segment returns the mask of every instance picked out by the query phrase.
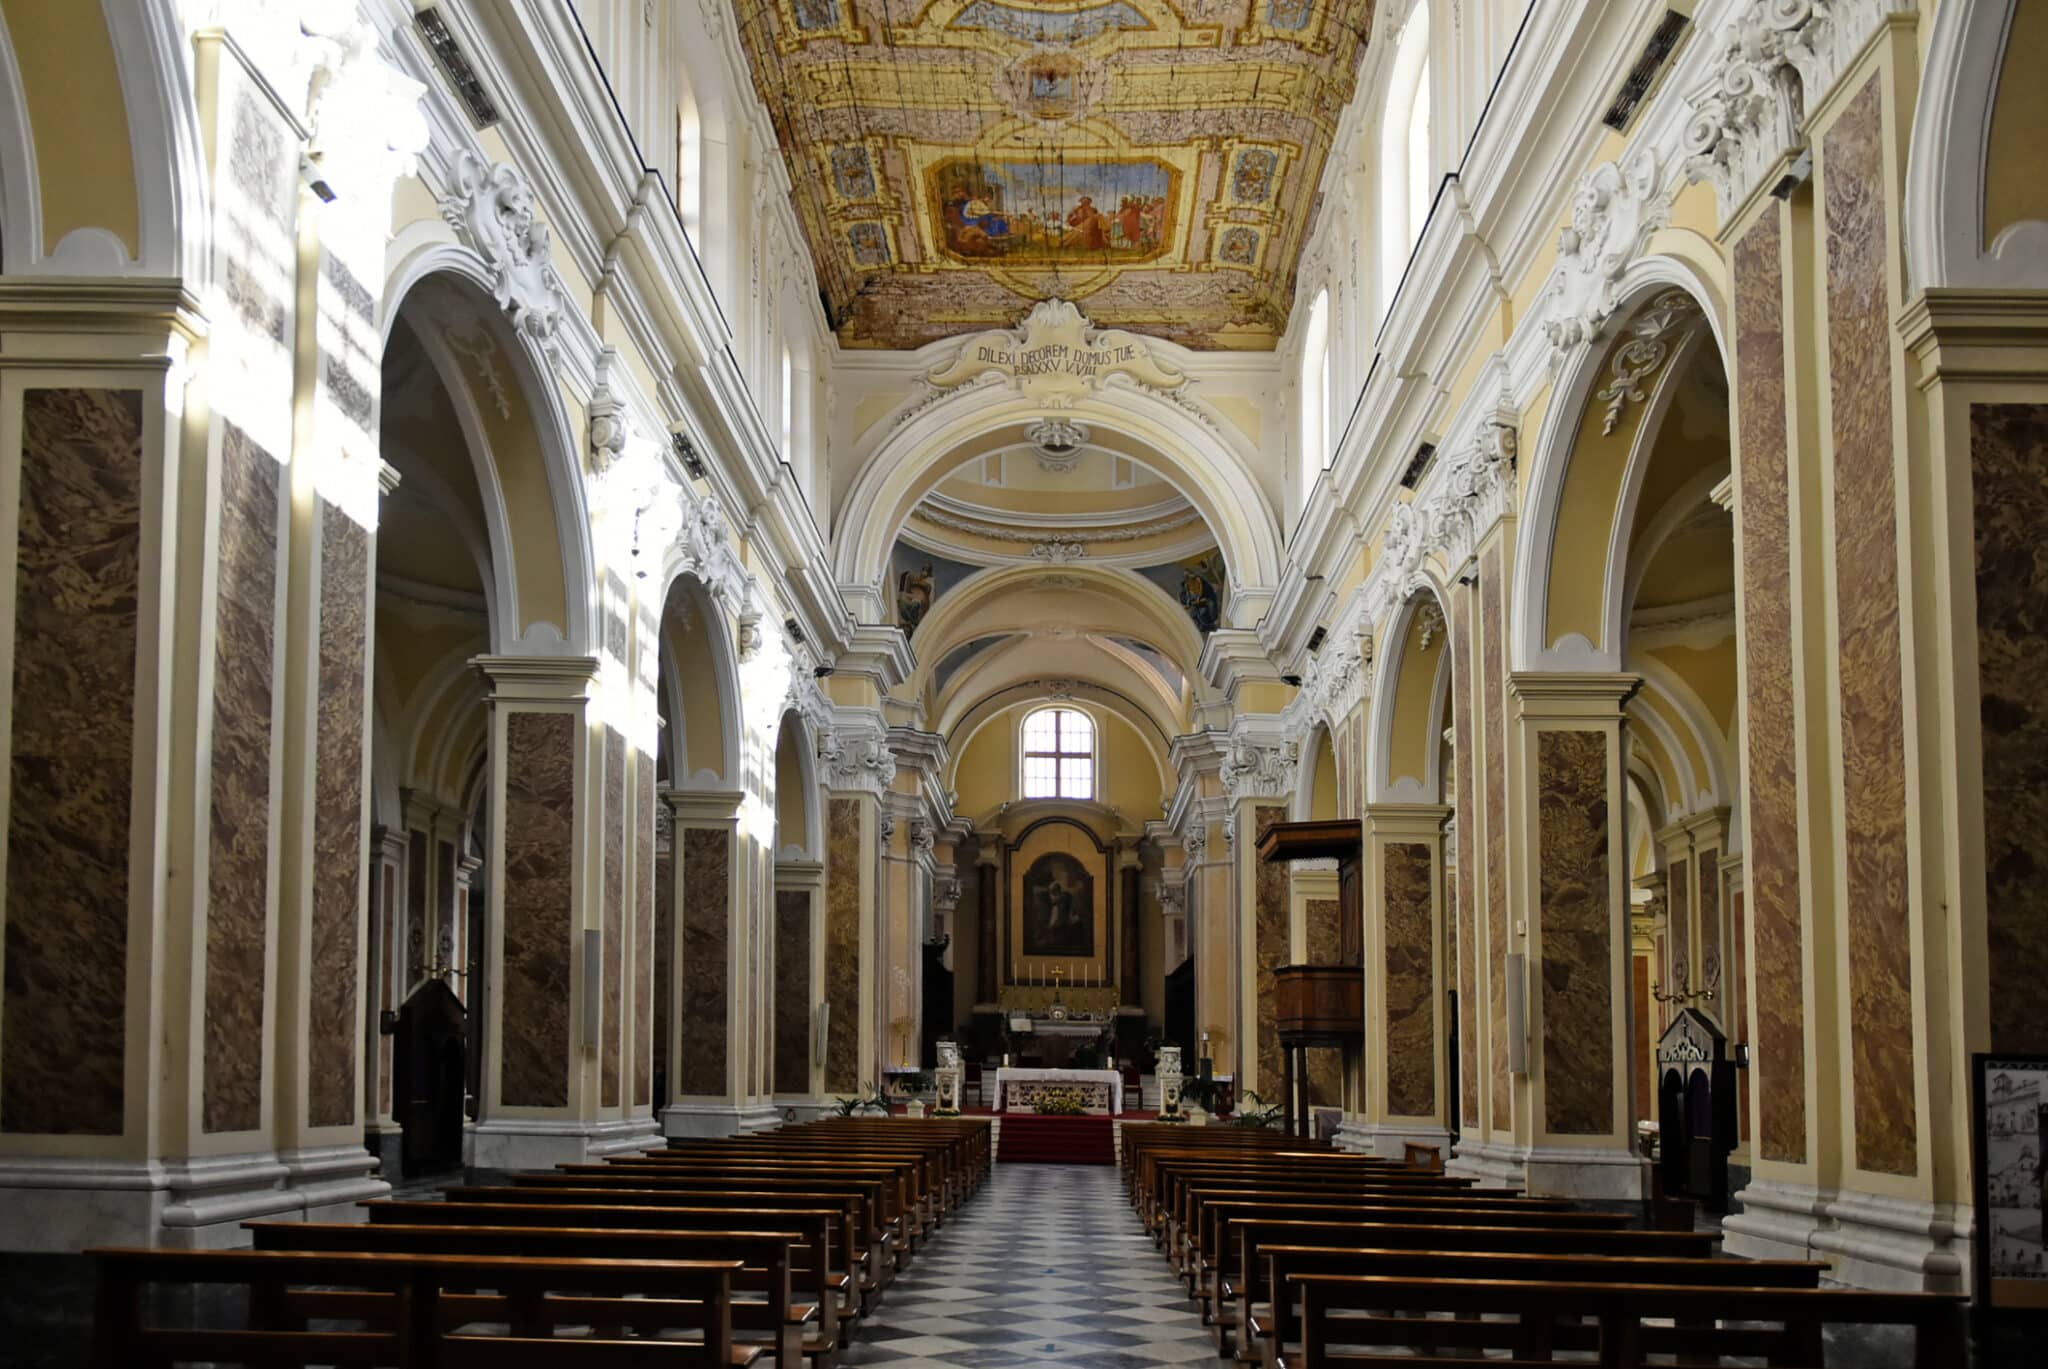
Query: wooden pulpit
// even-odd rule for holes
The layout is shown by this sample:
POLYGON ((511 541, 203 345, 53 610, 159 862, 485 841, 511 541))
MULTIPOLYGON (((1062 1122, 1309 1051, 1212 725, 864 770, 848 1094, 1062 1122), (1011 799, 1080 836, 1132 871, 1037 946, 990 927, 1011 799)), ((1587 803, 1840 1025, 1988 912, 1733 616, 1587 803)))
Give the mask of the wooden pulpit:
POLYGON ((1342 1048, 1348 1055, 1362 1047, 1363 1028, 1362 913, 1362 825, 1356 820, 1269 824, 1260 838, 1257 849, 1262 862, 1335 859, 1339 877, 1340 963, 1336 965, 1294 965, 1275 968, 1275 1015, 1282 1056, 1284 1114, 1289 1135, 1308 1133, 1308 1099, 1307 1050, 1314 1047, 1342 1048))

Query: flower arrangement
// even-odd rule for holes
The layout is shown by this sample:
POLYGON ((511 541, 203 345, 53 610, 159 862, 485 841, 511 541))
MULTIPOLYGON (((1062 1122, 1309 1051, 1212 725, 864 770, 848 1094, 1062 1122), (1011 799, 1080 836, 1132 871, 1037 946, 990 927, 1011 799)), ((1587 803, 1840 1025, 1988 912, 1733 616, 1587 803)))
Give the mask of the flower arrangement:
POLYGON ((1041 1092, 1035 1103, 1035 1111, 1041 1116, 1084 1116, 1088 1110, 1077 1090, 1052 1088, 1041 1092))

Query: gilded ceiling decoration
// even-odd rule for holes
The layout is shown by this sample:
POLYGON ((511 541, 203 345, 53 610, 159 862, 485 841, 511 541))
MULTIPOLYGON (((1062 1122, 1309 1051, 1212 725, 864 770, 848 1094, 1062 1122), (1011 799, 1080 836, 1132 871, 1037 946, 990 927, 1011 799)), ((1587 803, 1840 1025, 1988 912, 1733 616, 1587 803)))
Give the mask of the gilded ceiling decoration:
POLYGON ((1038 301, 1081 300, 1096 326, 1139 331, 1198 348, 1270 348, 1284 329, 1329 142, 1356 80, 1373 0, 927 0, 743 0, 741 29, 757 88, 774 120, 832 323, 845 345, 899 349, 1012 324, 1038 301))

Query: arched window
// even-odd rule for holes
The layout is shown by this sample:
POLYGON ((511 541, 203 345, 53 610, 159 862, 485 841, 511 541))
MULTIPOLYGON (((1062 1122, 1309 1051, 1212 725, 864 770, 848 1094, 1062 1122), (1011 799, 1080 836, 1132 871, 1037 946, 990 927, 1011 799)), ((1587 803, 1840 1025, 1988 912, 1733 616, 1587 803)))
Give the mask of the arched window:
POLYGON ((1325 290, 1319 292, 1311 305, 1304 334, 1299 387, 1302 494, 1303 500, 1330 458, 1329 416, 1331 407, 1329 293, 1325 290))
POLYGON ((1025 718, 1022 731, 1023 743, 1022 794, 1024 798, 1093 799, 1095 791, 1095 725, 1087 714, 1072 708, 1050 707, 1034 711, 1025 718))
POLYGON ((1380 260, 1378 297, 1382 319, 1386 315, 1427 219, 1431 201, 1429 7, 1419 2, 1401 32, 1389 81, 1386 104, 1381 121, 1378 178, 1380 260))
POLYGON ((693 95, 686 86, 680 92, 677 113, 676 183, 675 188, 678 211, 687 232, 693 241, 701 243, 702 184, 703 178, 703 138, 699 112, 693 95))
POLYGON ((791 352, 786 342, 780 350, 780 440, 783 459, 794 465, 795 457, 793 442, 795 431, 795 371, 791 352))

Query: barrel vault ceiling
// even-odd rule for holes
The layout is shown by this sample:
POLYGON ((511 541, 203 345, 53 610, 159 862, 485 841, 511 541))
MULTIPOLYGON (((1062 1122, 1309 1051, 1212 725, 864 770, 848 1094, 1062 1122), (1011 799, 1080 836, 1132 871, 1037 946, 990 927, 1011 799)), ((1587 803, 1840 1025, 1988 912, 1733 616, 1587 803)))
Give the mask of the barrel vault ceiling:
POLYGON ((1202 349, 1270 349, 1286 326, 1297 264, 1333 131, 1356 82, 1373 0, 741 0, 741 31, 757 89, 774 121, 832 325, 845 346, 904 348, 1013 323, 1035 302, 1052 296, 1079 301, 1095 325, 1131 329, 1202 349))

